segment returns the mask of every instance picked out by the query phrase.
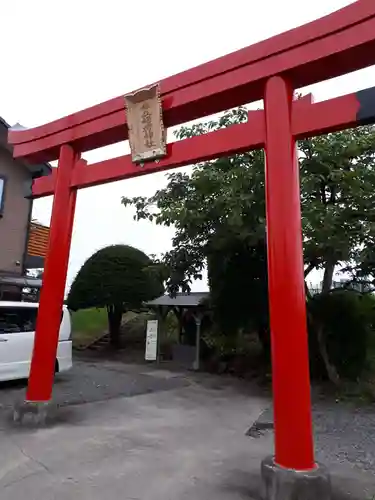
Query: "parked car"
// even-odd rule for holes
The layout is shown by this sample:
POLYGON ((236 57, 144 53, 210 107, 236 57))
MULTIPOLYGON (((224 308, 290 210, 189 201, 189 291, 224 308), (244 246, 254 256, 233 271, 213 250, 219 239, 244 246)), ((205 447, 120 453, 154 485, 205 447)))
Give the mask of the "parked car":
MULTIPOLYGON (((4 381, 28 378, 30 371, 31 361, 33 349, 37 316, 39 304, 30 302, 0 301, 0 381, 4 381)), ((72 336, 70 312, 64 304, 62 311, 55 367, 55 372, 61 372, 69 370, 72 366, 72 336)))

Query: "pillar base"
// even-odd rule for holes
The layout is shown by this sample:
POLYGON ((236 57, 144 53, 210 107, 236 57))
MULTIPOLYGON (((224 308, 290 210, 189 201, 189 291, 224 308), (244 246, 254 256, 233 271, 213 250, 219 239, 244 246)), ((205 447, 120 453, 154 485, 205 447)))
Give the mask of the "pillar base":
POLYGON ((25 426, 44 426, 55 419, 56 415, 57 406, 49 402, 41 402, 23 401, 14 405, 12 418, 13 422, 25 426))
POLYGON ((276 464, 273 457, 268 457, 262 461, 261 467, 262 487, 262 500, 331 500, 331 485, 329 473, 324 466, 317 464, 316 469, 309 471, 298 471, 291 469, 286 469, 281 467, 276 464))

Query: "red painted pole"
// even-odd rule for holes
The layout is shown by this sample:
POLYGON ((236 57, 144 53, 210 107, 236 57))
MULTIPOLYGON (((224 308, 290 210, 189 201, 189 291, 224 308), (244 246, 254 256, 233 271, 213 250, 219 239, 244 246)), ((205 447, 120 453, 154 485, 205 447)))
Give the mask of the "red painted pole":
POLYGON ((49 245, 44 268, 43 284, 41 292, 32 360, 27 393, 26 397, 27 401, 40 402, 48 402, 51 397, 54 377, 56 354, 65 287, 74 216, 76 197, 76 190, 72 191, 70 187, 72 173, 78 157, 70 145, 61 146, 50 226, 49 245))
MULTIPOLYGON (((67 222, 66 246, 64 268, 63 267, 64 279, 64 293, 65 291, 66 279, 67 275, 69 260, 73 231, 75 211, 76 205, 77 193, 77 189, 70 189, 69 202, 66 212, 67 222)), ((74 168, 78 164, 80 157, 80 153, 75 156, 74 168)))
POLYGON ((291 128, 291 113, 293 97, 293 89, 282 77, 276 76, 269 79, 265 88, 266 150, 266 200, 269 298, 272 353, 273 391, 275 442, 275 462, 281 467, 298 470, 309 470, 315 468, 313 441, 307 329, 300 201, 299 170, 295 142, 291 128))

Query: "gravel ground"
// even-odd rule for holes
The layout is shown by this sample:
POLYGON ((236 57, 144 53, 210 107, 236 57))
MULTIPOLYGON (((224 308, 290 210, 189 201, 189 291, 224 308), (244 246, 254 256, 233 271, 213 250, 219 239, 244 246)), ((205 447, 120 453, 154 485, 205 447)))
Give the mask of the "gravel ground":
POLYGON ((349 463, 356 467, 366 470, 375 470, 375 407, 355 407, 351 405, 343 403, 329 403, 325 402, 315 404, 313 416, 314 420, 317 455, 317 459, 328 464, 333 461, 341 463, 349 463))
MULTIPOLYGON (((111 363, 104 361, 95 362, 75 360, 73 369, 66 373, 57 376, 54 388, 53 399, 59 405, 69 405, 100 401, 121 397, 129 397, 147 393, 178 388, 187 385, 188 381, 177 374, 173 377, 153 376, 147 374, 147 370, 143 373, 138 373, 143 370, 135 370, 128 366, 115 362, 111 363)), ((14 383, 0 384, 0 410, 6 410, 12 407, 15 402, 24 400, 26 387, 25 382, 16 382, 14 383)))
MULTIPOLYGON (((364 470, 375 470, 375 406, 357 407, 353 404, 330 401, 319 401, 314 403, 313 412, 313 417, 315 436, 316 460, 328 465, 332 463, 345 463, 364 470)), ((271 409, 264 412, 248 433, 251 437, 259 437, 270 429, 270 425, 273 421, 273 413, 271 409)))

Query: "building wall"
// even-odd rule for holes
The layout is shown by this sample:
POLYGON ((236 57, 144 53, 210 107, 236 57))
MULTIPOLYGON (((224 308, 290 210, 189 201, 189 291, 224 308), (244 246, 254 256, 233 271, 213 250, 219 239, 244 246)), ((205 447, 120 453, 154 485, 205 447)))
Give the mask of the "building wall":
POLYGON ((5 272, 18 274, 22 274, 23 270, 23 261, 25 252, 31 205, 32 201, 24 197, 25 182, 30 179, 30 172, 22 165, 12 158, 11 153, 0 146, 0 175, 6 178, 3 210, 0 216, 0 272, 5 272))

